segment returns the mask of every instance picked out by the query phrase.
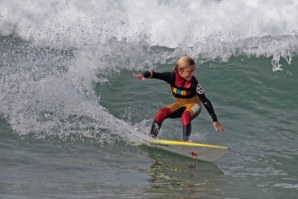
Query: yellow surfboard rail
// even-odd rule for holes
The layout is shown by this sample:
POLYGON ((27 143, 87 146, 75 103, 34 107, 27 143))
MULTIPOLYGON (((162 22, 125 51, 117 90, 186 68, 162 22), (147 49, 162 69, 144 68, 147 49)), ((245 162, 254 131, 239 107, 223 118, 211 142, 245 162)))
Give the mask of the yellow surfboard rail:
POLYGON ((185 146, 200 147, 215 148, 220 149, 224 149, 228 150, 229 148, 230 147, 222 146, 207 144, 197 143, 189 142, 179 141, 167 140, 163 140, 153 139, 155 140, 151 140, 148 142, 153 144, 170 145, 178 145, 185 146))

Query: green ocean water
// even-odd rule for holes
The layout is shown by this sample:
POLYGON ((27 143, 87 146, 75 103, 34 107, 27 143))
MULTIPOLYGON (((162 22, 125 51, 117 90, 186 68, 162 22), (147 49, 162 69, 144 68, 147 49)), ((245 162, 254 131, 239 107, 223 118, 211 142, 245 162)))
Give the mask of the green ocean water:
MULTIPOLYGON (((297 0, 280 1, 276 0, 266 1, 195 0, 181 1, 169 0, 107 1, 103 0, 69 1, 39 0, 14 1, 0 1, 0 199, 116 198, 163 199, 177 198, 210 199, 296 199, 298 194, 298 120, 298 51, 297 0), (219 120, 225 128, 225 132, 216 132, 212 126, 212 119, 204 108, 199 116, 192 121, 191 141, 229 146, 231 150, 221 159, 214 163, 196 161, 142 145, 141 137, 148 133, 156 111, 174 101, 169 85, 162 81, 148 79, 141 81, 133 77, 132 73, 153 69, 158 72, 172 71, 176 60, 183 55, 189 55, 197 61, 195 75, 213 105, 219 120)), ((160 134, 160 138, 182 140, 182 128, 180 119, 168 119, 163 124, 160 134)))

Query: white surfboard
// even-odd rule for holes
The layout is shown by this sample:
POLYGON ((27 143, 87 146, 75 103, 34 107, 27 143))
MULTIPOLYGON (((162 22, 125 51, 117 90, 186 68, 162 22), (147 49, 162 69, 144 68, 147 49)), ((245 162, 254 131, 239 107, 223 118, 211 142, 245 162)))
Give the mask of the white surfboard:
POLYGON ((190 158, 205 161, 212 162, 216 161, 221 158, 229 151, 229 147, 216 145, 206 144, 191 142, 178 141, 170 140, 165 140, 153 139, 148 141, 148 144, 153 147, 177 154, 190 158))

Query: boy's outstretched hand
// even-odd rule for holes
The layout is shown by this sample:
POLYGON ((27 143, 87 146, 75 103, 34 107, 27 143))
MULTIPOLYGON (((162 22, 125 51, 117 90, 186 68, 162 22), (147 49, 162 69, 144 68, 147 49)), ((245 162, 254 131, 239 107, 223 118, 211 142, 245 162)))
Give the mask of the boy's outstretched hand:
POLYGON ((220 122, 216 121, 217 122, 213 122, 213 126, 216 131, 219 131, 223 132, 224 130, 224 128, 220 122))
POLYGON ((133 76, 141 80, 145 80, 144 75, 141 73, 133 73, 133 76))

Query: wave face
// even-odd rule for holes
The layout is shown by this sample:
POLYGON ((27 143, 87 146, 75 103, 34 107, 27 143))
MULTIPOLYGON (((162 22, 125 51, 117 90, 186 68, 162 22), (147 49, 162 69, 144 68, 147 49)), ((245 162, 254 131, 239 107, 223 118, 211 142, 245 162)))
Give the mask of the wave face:
POLYGON ((21 135, 25 135, 38 132, 38 137, 51 136, 67 137, 74 135, 81 134, 85 137, 102 137, 102 132, 119 132, 120 136, 131 130, 131 125, 124 121, 113 116, 101 103, 101 94, 96 88, 101 87, 111 76, 118 76, 120 71, 142 70, 155 67, 161 64, 173 64, 178 56, 186 54, 194 57, 199 64, 216 61, 227 62, 233 57, 265 57, 271 59, 272 71, 283 71, 283 64, 291 64, 293 56, 297 55, 298 43, 297 34, 298 26, 296 22, 298 3, 294 0, 281 3, 280 1, 251 1, 247 2, 223 1, 170 1, 166 0, 154 1, 91 1, 50 1, 4 1, 0 2, 1 12, 0 28, 1 84, 1 113, 9 122, 13 129, 21 135))

